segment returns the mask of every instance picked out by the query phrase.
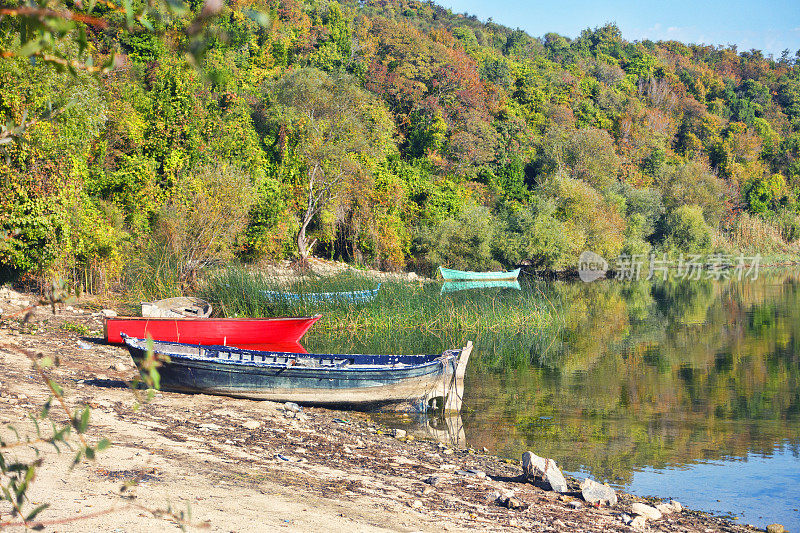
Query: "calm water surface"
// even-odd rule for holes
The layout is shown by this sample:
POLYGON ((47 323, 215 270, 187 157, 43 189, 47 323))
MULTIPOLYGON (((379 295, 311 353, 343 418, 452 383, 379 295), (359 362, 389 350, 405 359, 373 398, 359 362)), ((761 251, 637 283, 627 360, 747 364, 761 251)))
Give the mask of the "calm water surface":
MULTIPOLYGON (((528 449, 557 460, 563 469, 580 477, 588 476, 636 494, 675 498, 687 506, 730 517, 762 527, 775 521, 784 524, 790 532, 800 531, 800 271, 762 271, 757 281, 620 282, 616 281, 538 283, 523 289, 539 291, 558 318, 553 331, 494 336, 490 332, 478 339, 467 375, 463 430, 468 445, 515 459, 528 449)), ((372 350, 402 341, 365 338, 346 348, 372 350)), ((416 339, 412 351, 441 349, 441 339, 416 339)), ((311 349, 333 348, 331 339, 310 338, 311 349)), ((515 298, 513 290, 497 296, 515 298)))

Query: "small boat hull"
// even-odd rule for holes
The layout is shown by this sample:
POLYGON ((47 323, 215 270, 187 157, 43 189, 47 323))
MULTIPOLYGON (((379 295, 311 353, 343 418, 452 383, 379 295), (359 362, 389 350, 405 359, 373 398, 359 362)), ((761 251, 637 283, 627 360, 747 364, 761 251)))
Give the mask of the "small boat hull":
MULTIPOLYGON (((290 401, 307 404, 365 406, 392 404, 407 404, 423 411, 433 398, 442 398, 449 409, 459 408, 463 389, 455 387, 455 379, 459 374, 463 383, 463 371, 471 349, 449 350, 440 355, 420 356, 388 356, 306 354, 245 350, 216 346, 201 346, 153 341, 153 350, 157 357, 166 360, 159 369, 161 388, 174 391, 223 395, 261 400, 290 401), (448 394, 454 396, 448 404, 448 394)), ((140 366, 147 353, 147 340, 128 338, 126 343, 135 362, 140 366)))
POLYGON ((129 337, 144 338, 148 336, 160 341, 189 343, 208 346, 217 345, 256 349, 286 343, 295 344, 322 315, 316 315, 311 317, 289 318, 213 318, 203 319, 181 318, 148 318, 128 317, 108 318, 105 323, 105 336, 108 343, 123 344, 123 333, 129 337))
POLYGON ((504 272, 478 272, 464 271, 439 267, 440 273, 445 281, 516 281, 521 270, 518 268, 512 271, 504 272))

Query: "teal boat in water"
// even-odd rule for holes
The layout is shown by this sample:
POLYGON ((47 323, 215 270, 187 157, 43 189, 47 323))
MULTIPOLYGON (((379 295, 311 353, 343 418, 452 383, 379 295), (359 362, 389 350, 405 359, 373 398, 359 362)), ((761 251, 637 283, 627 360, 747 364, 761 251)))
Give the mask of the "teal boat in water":
POLYGON ((464 271, 439 267, 439 270, 444 280, 449 282, 456 281, 516 281, 520 272, 520 267, 512 271, 502 272, 480 272, 464 271))

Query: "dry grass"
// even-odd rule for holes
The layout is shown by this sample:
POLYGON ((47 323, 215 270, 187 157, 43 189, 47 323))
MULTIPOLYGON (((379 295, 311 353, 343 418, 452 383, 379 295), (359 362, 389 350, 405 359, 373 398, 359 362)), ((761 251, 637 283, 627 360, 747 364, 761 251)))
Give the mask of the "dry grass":
POLYGON ((714 247, 738 251, 749 254, 800 253, 800 247, 797 242, 793 243, 785 242, 778 227, 773 223, 758 216, 754 216, 747 213, 742 213, 733 224, 730 231, 724 235, 717 233, 714 240, 714 247))

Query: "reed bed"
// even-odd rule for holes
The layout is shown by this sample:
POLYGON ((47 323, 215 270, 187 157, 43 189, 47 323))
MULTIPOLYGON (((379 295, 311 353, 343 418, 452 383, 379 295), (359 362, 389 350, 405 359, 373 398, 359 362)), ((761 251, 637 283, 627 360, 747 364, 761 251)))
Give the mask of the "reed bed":
POLYGON ((784 239, 779 228, 774 221, 765 220, 759 216, 750 215, 746 213, 742 213, 733 225, 732 229, 726 236, 732 247, 746 253, 765 253, 796 252, 798 248, 796 244, 789 244, 784 239))
POLYGON ((476 343, 476 352, 496 362, 504 360, 503 366, 518 366, 530 360, 532 351, 543 349, 551 339, 556 320, 553 306, 533 282, 523 282, 523 290, 494 289, 470 290, 440 295, 440 283, 395 281, 383 282, 375 298, 369 301, 351 301, 345 296, 324 301, 313 301, 312 293, 345 293, 375 289, 379 282, 366 276, 347 274, 329 277, 275 278, 240 267, 230 267, 208 276, 200 294, 227 316, 305 316, 321 313, 323 318, 306 336, 303 342, 312 351, 321 350, 344 353, 357 351, 395 353, 430 352, 463 345, 468 339, 476 343))

